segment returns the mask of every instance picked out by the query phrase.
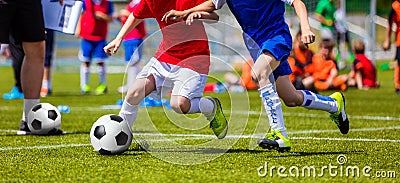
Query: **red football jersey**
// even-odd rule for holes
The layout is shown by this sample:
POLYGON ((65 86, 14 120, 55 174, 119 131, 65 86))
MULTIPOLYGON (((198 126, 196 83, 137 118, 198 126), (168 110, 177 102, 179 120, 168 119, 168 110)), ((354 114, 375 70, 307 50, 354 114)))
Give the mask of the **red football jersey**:
POLYGON ((155 18, 157 21, 161 30, 163 37, 158 49, 155 54, 155 58, 160 61, 180 66, 181 67, 188 68, 202 74, 208 74, 210 63, 210 52, 208 44, 208 39, 202 22, 196 21, 191 25, 186 25, 183 20, 179 21, 168 20, 168 23, 161 21, 164 14, 171 9, 180 10, 185 10, 195 6, 204 2, 204 0, 141 0, 134 10, 133 15, 137 18, 141 19, 148 18, 155 18))
POLYGON ((357 54, 355 59, 353 63, 353 68, 355 72, 360 71, 362 76, 362 81, 363 85, 370 87, 375 87, 377 86, 376 77, 376 69, 375 67, 369 59, 363 54, 357 54))
POLYGON ((81 29, 80 36, 86 40, 95 41, 105 40, 107 36, 108 28, 108 22, 100 20, 97 20, 94 15, 96 11, 102 12, 103 13, 108 14, 109 7, 111 4, 106 0, 101 0, 99 4, 95 4, 92 0, 84 0, 85 8, 85 10, 81 18, 81 29))
MULTIPOLYGON (((146 32, 145 25, 144 21, 138 25, 130 32, 128 33, 124 39, 125 40, 139 39, 143 39, 146 35, 146 32)), ((133 11, 135 7, 140 1, 138 0, 133 0, 126 6, 126 10, 130 11, 128 12, 133 12, 133 11)), ((122 17, 121 19, 121 23, 124 25, 128 17, 122 17)))

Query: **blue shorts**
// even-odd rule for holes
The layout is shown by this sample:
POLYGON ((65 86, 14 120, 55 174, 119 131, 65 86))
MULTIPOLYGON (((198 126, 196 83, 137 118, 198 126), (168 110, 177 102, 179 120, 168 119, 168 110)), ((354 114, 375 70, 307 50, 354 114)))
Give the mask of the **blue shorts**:
POLYGON ((140 60, 142 56, 142 46, 139 46, 142 44, 143 40, 141 39, 132 39, 130 40, 125 40, 123 43, 125 50, 125 61, 132 65, 135 64, 140 61, 140 60))
POLYGON ((288 75, 292 73, 292 71, 288 62, 287 59, 290 53, 292 44, 287 42, 288 38, 284 36, 276 36, 271 39, 266 40, 266 41, 261 44, 260 48, 257 43, 250 38, 250 37, 243 34, 244 41, 247 48, 248 49, 253 60, 255 62, 260 55, 264 53, 263 52, 267 51, 273 55, 271 56, 274 56, 276 60, 280 61, 280 65, 273 71, 273 77, 275 78, 270 78, 271 82, 274 82, 280 76, 288 75))
POLYGON ((103 50, 103 46, 104 48, 106 46, 106 42, 105 40, 97 41, 91 41, 83 39, 82 40, 81 45, 81 49, 79 53, 79 59, 83 62, 89 62, 93 60, 99 62, 104 62, 105 59, 108 58, 108 57, 103 50))

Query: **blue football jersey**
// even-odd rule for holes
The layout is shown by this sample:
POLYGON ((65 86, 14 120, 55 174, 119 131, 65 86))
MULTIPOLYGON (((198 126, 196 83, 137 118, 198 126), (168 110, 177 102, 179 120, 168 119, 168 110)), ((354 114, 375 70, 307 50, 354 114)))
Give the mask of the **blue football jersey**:
POLYGON ((277 60, 286 60, 292 47, 292 40, 289 28, 284 19, 285 7, 285 3, 291 5, 294 0, 219 0, 212 0, 216 8, 217 9, 221 8, 225 3, 228 4, 229 8, 237 20, 244 32, 244 41, 254 61, 262 51, 266 50, 270 52, 275 56, 277 60))

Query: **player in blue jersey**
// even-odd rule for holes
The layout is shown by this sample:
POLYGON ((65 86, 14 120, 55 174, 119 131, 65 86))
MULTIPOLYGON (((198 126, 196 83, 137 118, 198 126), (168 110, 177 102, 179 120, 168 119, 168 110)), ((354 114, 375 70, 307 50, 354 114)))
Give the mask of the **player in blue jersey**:
POLYGON ((258 85, 258 89, 270 123, 271 129, 265 138, 259 140, 258 143, 260 147, 268 149, 275 149, 281 152, 290 151, 290 142, 285 128, 280 97, 288 107, 302 106, 308 109, 314 109, 323 110, 329 112, 331 120, 335 122, 342 134, 347 134, 349 129, 349 121, 345 112, 344 96, 339 91, 329 96, 319 95, 307 90, 296 90, 290 81, 289 76, 291 70, 287 60, 292 48, 292 39, 287 25, 284 19, 285 3, 294 7, 296 14, 299 19, 302 33, 301 40, 305 45, 315 42, 315 36, 310 29, 307 12, 304 3, 300 0, 265 0, 261 1, 257 0, 212 0, 188 10, 182 11, 171 10, 164 15, 163 20, 174 19, 186 19, 187 24, 192 24, 194 16, 200 16, 192 12, 201 11, 212 11, 220 8, 226 3, 240 25, 244 32, 244 41, 255 63, 253 67, 252 79, 258 85))

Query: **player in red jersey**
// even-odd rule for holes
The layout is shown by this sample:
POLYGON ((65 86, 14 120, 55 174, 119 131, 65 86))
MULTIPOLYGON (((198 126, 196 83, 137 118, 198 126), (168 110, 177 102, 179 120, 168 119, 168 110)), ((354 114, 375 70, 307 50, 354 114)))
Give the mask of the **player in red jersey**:
MULTIPOLYGON (((138 75, 134 84, 128 91, 119 114, 122 117, 132 126, 137 116, 138 110, 138 105, 145 97, 149 95, 153 98, 158 99, 163 95, 172 91, 170 103, 172 108, 175 112, 185 114, 202 112, 210 122, 210 126, 218 138, 224 138, 227 132, 227 122, 222 111, 221 105, 218 99, 209 97, 202 97, 208 75, 210 63, 210 52, 208 44, 208 39, 202 22, 198 21, 189 26, 183 20, 171 20, 167 22, 161 21, 164 14, 171 9, 175 9, 182 10, 193 7, 204 2, 203 0, 173 0, 169 1, 155 0, 142 0, 129 16, 126 22, 114 40, 104 47, 104 51, 109 55, 115 54, 119 48, 124 37, 145 18, 155 18, 159 25, 163 37, 158 49, 153 57, 138 75)), ((197 15, 204 19, 218 20, 218 15, 213 12, 196 12, 197 15)))
POLYGON ((349 75, 348 85, 351 86, 355 86, 359 89, 363 89, 366 90, 370 88, 378 87, 379 85, 377 81, 377 76, 376 69, 372 62, 364 55, 365 47, 364 43, 360 40, 356 40, 353 45, 353 52, 356 54, 355 59, 352 65, 352 69, 349 75))
POLYGON ((82 62, 80 70, 80 86, 82 94, 86 94, 90 93, 90 87, 89 83, 90 77, 90 70, 91 60, 96 61, 98 65, 99 85, 97 86, 95 91, 96 95, 104 94, 107 92, 105 59, 108 57, 101 49, 106 45, 106 39, 108 31, 108 23, 113 21, 112 17, 113 11, 113 5, 110 1, 106 0, 83 0, 83 11, 80 22, 76 34, 79 34, 82 39, 81 45, 81 49, 79 53, 79 58, 82 62))

